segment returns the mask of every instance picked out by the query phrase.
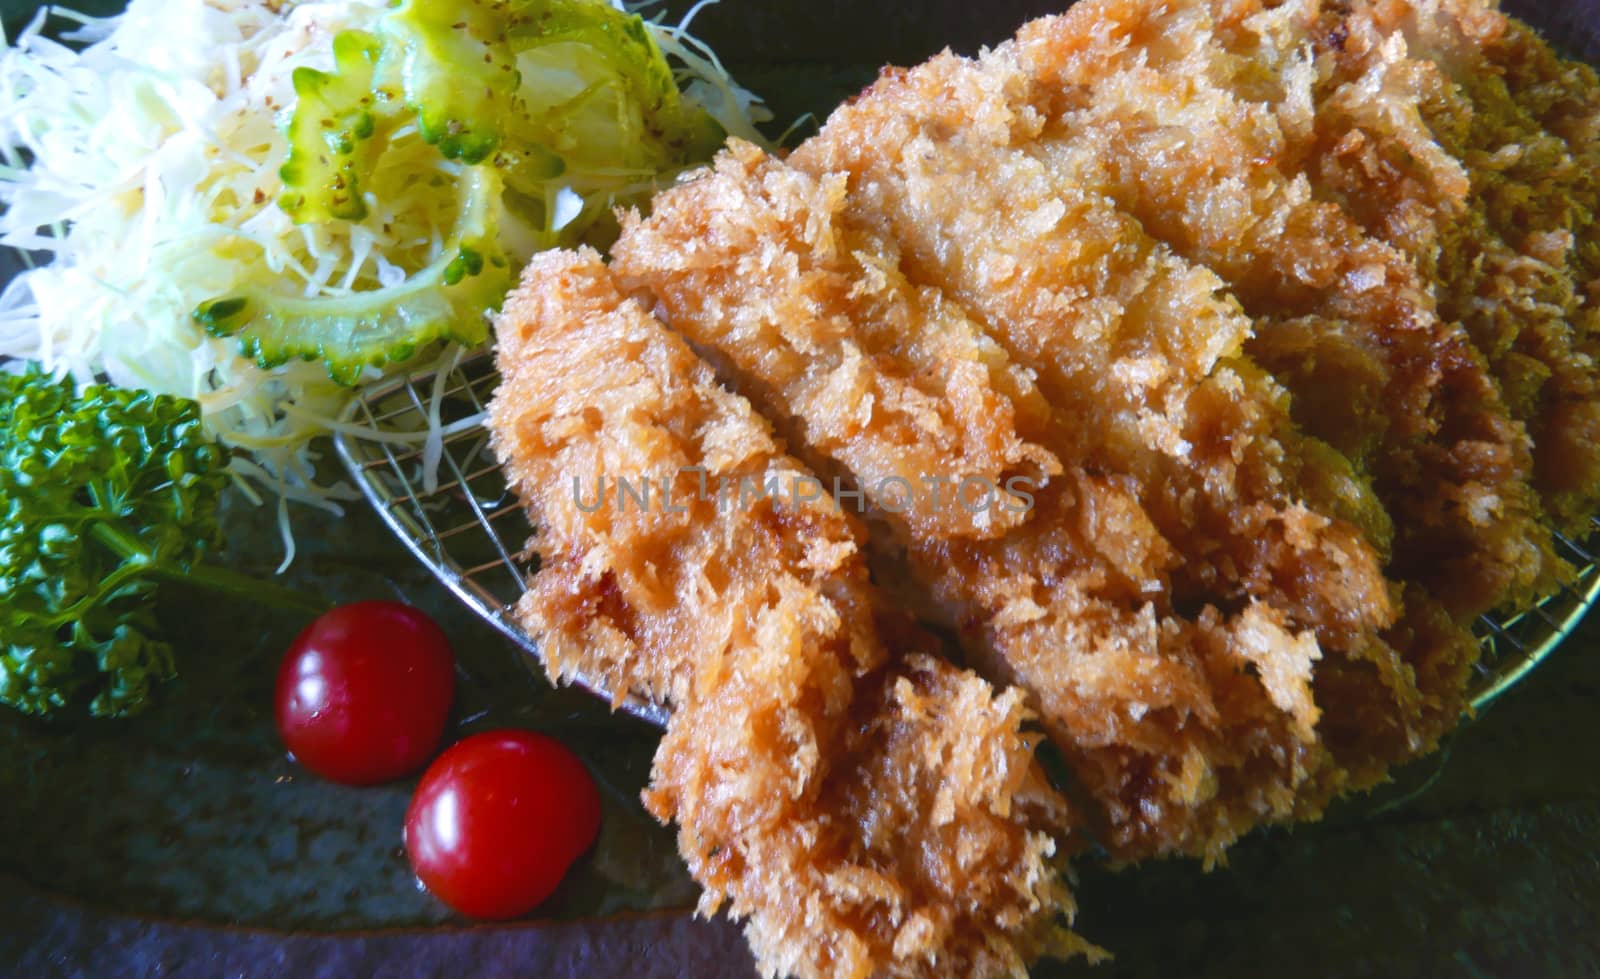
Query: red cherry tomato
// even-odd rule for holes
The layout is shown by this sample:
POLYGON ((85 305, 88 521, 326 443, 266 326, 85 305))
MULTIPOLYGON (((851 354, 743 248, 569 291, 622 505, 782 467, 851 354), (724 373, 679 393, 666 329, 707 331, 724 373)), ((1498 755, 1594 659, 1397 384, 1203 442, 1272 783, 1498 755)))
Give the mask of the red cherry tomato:
POLYGON ((468 737, 445 751, 425 773, 413 797, 405 823, 405 845, 415 873, 431 893, 457 911, 474 918, 499 920, 524 915, 549 897, 573 863, 593 843, 598 831, 601 804, 595 784, 581 761, 560 742, 538 733, 503 729, 468 737))
POLYGON ((454 656, 446 636, 424 613, 401 603, 374 601, 341 606, 316 619, 299 635, 281 663, 276 686, 276 722, 286 747, 300 764, 328 780, 353 785, 377 784, 404 776, 422 767, 437 748, 443 734, 454 691, 454 656))

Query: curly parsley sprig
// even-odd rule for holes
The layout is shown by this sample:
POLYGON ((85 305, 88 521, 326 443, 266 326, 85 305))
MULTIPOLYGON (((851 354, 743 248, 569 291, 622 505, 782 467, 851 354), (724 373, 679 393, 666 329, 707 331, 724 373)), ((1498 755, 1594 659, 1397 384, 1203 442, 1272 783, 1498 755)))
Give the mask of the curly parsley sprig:
POLYGON ((222 542, 217 513, 221 493, 229 482, 227 451, 204 433, 197 404, 141 391, 94 386, 78 392, 70 379, 52 379, 31 365, 21 374, 0 374, 0 702, 32 714, 49 714, 81 704, 94 716, 127 716, 146 707, 154 685, 174 675, 173 648, 157 636, 151 597, 162 581, 175 580, 287 608, 320 611, 323 604, 283 587, 200 562, 222 542))

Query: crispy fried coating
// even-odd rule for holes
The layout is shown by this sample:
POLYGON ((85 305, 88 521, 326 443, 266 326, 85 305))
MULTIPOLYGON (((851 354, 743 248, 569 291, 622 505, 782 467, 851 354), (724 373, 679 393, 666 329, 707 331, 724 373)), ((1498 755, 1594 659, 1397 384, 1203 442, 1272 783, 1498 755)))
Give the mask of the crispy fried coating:
MULTIPOLYGON (((1331 450, 1303 453, 1278 388, 1239 355, 1250 325, 1218 294, 1218 280, 1160 249, 1103 200, 1056 182, 1030 157, 984 142, 974 155, 952 146, 925 147, 897 126, 937 127, 914 113, 936 103, 917 81, 946 92, 941 108, 970 119, 983 77, 933 78, 937 71, 981 72, 949 57, 860 98, 795 155, 815 167, 819 144, 843 130, 873 146, 885 169, 851 177, 887 193, 903 193, 922 228, 869 220, 884 213, 837 191, 838 178, 813 175, 739 144, 701 175, 656 198, 650 218, 625 217, 612 266, 626 285, 647 294, 667 323, 723 364, 730 381, 816 454, 867 485, 880 478, 848 441, 874 439, 872 405, 792 398, 809 367, 800 353, 826 342, 854 342, 878 320, 996 344, 1034 377, 1052 412, 1041 426, 1030 412, 1010 412, 1063 466, 1036 494, 1026 521, 996 538, 940 535, 892 510, 882 510, 922 583, 994 675, 1027 689, 1094 806, 1099 838, 1123 858, 1179 851, 1213 857, 1249 827, 1314 807, 1307 793, 1332 787, 1312 690, 1315 664, 1329 654, 1351 661, 1350 678, 1406 727, 1420 700, 1408 671, 1379 636, 1395 614, 1376 554, 1353 524, 1309 509, 1297 495, 1300 471, 1325 466, 1353 513, 1370 506, 1331 450), (919 160, 940 178, 925 192, 890 168, 919 160), (875 240, 879 259, 869 266, 837 243, 875 240), (931 325, 918 316, 932 293, 945 312, 931 325), (844 434, 845 441, 809 438, 819 427, 844 434)), ((900 365, 878 360, 860 369, 889 375, 900 365)))
POLYGON ((889 74, 864 96, 837 111, 823 131, 794 152, 792 166, 816 174, 843 173, 853 181, 848 213, 899 242, 908 279, 943 291, 966 308, 1017 361, 1037 374, 1040 389, 1073 438, 1049 448, 1090 468, 1128 476, 1155 529, 1186 554, 1205 553, 1208 559, 1173 562, 1178 604, 1279 593, 1276 602, 1324 629, 1324 639, 1347 639, 1376 624, 1389 612, 1375 585, 1344 573, 1364 602, 1320 592, 1335 576, 1302 574, 1302 564, 1319 549, 1281 546, 1283 509, 1315 487, 1314 509, 1385 538, 1388 524, 1378 501, 1338 454, 1304 440, 1289 421, 1286 392, 1241 353, 1252 327, 1216 275, 1175 255, 1097 189, 1093 176, 1041 157, 1040 116, 1028 101, 1033 86, 1003 48, 978 62, 943 55, 909 72, 889 74))
POLYGON ((1184 852, 1212 859, 1257 824, 1318 816, 1334 794, 1369 787, 1455 726, 1478 647, 1466 626, 1481 612, 1524 603, 1564 575, 1549 529, 1582 530, 1600 500, 1600 85, 1482 0, 1085 0, 972 60, 945 53, 912 70, 891 69, 784 161, 741 142, 655 200, 650 216, 624 215, 610 270, 591 253, 539 257, 501 320, 502 392, 493 407, 498 446, 536 521, 543 565, 519 611, 558 676, 580 671, 675 706, 646 804, 680 826, 680 846, 712 909, 730 901, 767 971, 813 975, 1011 974, 1040 953, 1084 950, 1055 912, 1071 912, 1044 827, 1071 834, 1081 817, 1118 859, 1184 852), (647 474, 682 510, 583 506, 596 477, 647 474), (932 646, 876 588, 950 628, 986 681, 921 653, 932 646), (1066 761, 1082 810, 1070 809, 1038 773, 1025 703, 1066 761), (824 496, 829 485, 871 505, 871 535, 824 496), (813 489, 746 500, 742 484, 813 489), (699 491, 731 479, 736 501, 699 491))
POLYGON ((496 324, 501 385, 489 410, 496 449, 539 530, 532 543, 542 562, 517 610, 520 622, 542 645, 552 677, 582 672, 672 703, 672 718, 656 758, 645 803, 658 817, 678 823, 681 853, 704 890, 703 912, 731 904, 766 975, 845 976, 1019 975, 1039 955, 1093 951, 1066 929, 1072 910, 1049 831, 1071 824, 1065 805, 1035 763, 1022 696, 913 650, 922 637, 884 612, 866 576, 859 526, 829 500, 788 489, 810 472, 784 453, 747 402, 717 386, 710 369, 636 301, 622 294, 595 252, 535 257, 496 324), (648 478, 658 494, 649 505, 599 493, 599 482, 648 478), (743 482, 777 489, 741 500, 719 488, 743 482))
POLYGON ((646 804, 658 817, 680 823, 680 851, 705 891, 700 910, 711 914, 725 898, 734 916, 748 918, 746 932, 764 973, 802 976, 1016 976, 1041 955, 1097 954, 1067 931, 1055 918, 1073 909, 1063 883, 1051 868, 1050 836, 1020 829, 1060 815, 1059 803, 1031 761, 1031 739, 1018 732, 1026 711, 1019 691, 997 694, 991 684, 936 658, 918 655, 857 681, 851 705, 832 738, 814 748, 793 739, 823 693, 792 651, 779 647, 729 664, 716 686, 675 713, 656 760, 646 804), (812 752, 827 759, 828 778, 810 776, 812 752))
MULTIPOLYGON (((1039 87, 1034 101, 1045 119, 1042 151, 1059 167, 1087 174, 1156 236, 1224 278, 1257 326, 1249 351, 1293 393, 1296 420, 1349 456, 1374 484, 1398 531, 1389 566, 1393 578, 1421 583, 1461 619, 1526 602, 1551 586, 1563 569, 1551 548, 1537 493, 1531 487, 1532 459, 1525 431, 1509 414, 1483 358, 1462 326, 1439 315, 1432 285, 1405 253, 1366 231, 1344 208, 1325 199, 1307 170, 1321 166, 1338 148, 1318 146, 1317 63, 1312 52, 1312 0, 1266 9, 1260 2, 1099 0, 1024 27, 1015 54, 1039 87)), ((1408 108, 1373 82, 1346 92, 1345 107, 1375 130, 1408 108)), ((1449 161, 1445 151, 1422 136, 1405 140, 1405 151, 1422 166, 1449 161)), ((1391 219, 1406 224, 1417 215, 1400 208, 1391 219)))
MULTIPOLYGON (((769 304, 760 307, 721 302, 722 292, 697 289, 692 279, 665 295, 676 315, 719 319, 728 344, 705 351, 712 356, 762 363, 761 376, 773 388, 767 401, 784 403, 798 440, 859 476, 862 490, 878 504, 903 497, 904 518, 918 533, 932 538, 993 537, 1022 522, 1024 510, 1005 488, 1018 477, 1036 486, 1060 468, 1054 457, 1033 441, 1051 416, 1031 377, 936 290, 911 289, 899 273, 895 242, 828 220, 844 202, 843 178, 814 182, 787 168, 772 166, 751 177, 769 184, 760 195, 770 206, 758 214, 740 215, 736 205, 709 212, 705 245, 697 242, 679 260, 688 267, 738 254, 742 291, 769 296, 769 304), (974 503, 984 489, 1007 498, 985 507, 957 505, 954 497, 964 481, 974 503), (773 331, 773 322, 805 325, 773 331), (929 476, 943 478, 947 486, 924 481, 929 476)), ((625 241, 612 252, 625 275, 635 244, 625 241)))
POLYGON ((1442 317, 1461 322, 1491 367, 1514 417, 1525 423, 1534 443, 1535 485, 1553 522, 1568 533, 1587 534, 1589 516, 1600 503, 1600 391, 1594 364, 1600 318, 1600 128, 1600 84, 1591 68, 1559 57, 1529 29, 1482 0, 1412 0, 1403 4, 1336 4, 1301 12, 1321 70, 1312 91, 1316 115, 1311 177, 1319 193, 1337 201, 1370 231, 1408 253, 1434 287, 1442 317))

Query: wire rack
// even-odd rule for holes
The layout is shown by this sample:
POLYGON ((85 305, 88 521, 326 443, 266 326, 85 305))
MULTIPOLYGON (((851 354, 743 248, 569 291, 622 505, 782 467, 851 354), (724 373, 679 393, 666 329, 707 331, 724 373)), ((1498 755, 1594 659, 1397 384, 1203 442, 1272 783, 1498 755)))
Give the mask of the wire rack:
MULTIPOLYGON (((540 658, 539 645, 516 624, 514 610, 539 562, 526 546, 533 532, 521 504, 508 487, 492 451, 484 418, 488 400, 498 379, 490 356, 481 354, 459 364, 454 370, 409 375, 367 390, 345 410, 343 421, 371 432, 342 431, 334 436, 337 452, 361 491, 390 529, 427 568, 462 601, 528 654, 540 658), (437 465, 431 465, 422 436, 429 428, 431 410, 437 410, 443 435, 437 465)), ((663 727, 667 714, 660 706, 631 695, 621 702, 622 710, 663 727)), ((593 677, 573 676, 575 685, 609 701, 612 693, 593 677)))
MULTIPOLYGON (((519 628, 512 613, 538 563, 525 544, 533 532, 515 495, 509 491, 491 450, 484 421, 485 407, 498 379, 490 356, 480 353, 448 371, 413 374, 367 390, 348 407, 344 420, 370 432, 364 435, 350 428, 335 436, 338 452, 360 489, 390 528, 442 583, 521 648, 538 658, 538 644, 519 628), (428 429, 430 410, 436 406, 444 434, 433 484, 424 478, 428 467, 421 435, 428 429)), ((1582 543, 1557 535, 1557 544, 1580 571, 1568 586, 1533 607, 1510 616, 1481 618, 1476 629, 1482 651, 1469 692, 1472 709, 1480 712, 1529 673, 1573 631, 1600 594, 1600 566, 1594 551, 1600 544, 1600 521, 1595 522, 1596 535, 1582 543)), ((666 720, 659 706, 631 697, 622 703, 630 713, 658 724, 666 720)), ((609 700, 610 694, 598 681, 579 675, 577 685, 609 700)))

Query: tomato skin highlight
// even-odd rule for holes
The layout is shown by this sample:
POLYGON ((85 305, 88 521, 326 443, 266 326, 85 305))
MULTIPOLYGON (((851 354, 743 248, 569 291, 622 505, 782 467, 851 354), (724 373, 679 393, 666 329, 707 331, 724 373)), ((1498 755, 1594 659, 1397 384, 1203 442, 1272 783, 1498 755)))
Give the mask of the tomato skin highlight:
POLYGON ((376 601, 341 606, 314 620, 292 644, 279 667, 274 708, 278 730, 287 749, 298 763, 327 780, 350 785, 372 785, 397 779, 418 771, 436 751, 445 729, 454 693, 454 654, 443 631, 421 611, 401 603, 376 601))
POLYGON ((468 737, 445 751, 424 774, 410 804, 405 823, 405 846, 414 870, 428 891, 458 912, 476 919, 502 920, 526 914, 550 897, 572 864, 594 843, 600 823, 600 799, 596 785, 581 761, 559 741, 544 735, 522 730, 498 730, 468 737))

